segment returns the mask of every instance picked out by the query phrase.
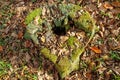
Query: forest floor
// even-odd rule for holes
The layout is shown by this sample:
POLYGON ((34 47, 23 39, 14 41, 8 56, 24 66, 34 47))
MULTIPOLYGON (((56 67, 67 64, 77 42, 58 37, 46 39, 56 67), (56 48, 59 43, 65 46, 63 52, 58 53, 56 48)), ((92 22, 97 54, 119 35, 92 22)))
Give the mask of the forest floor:
MULTIPOLYGON (((60 77, 58 72, 54 64, 42 55, 40 53, 40 49, 44 47, 47 47, 50 51, 58 56, 66 56, 70 55, 72 48, 68 49, 61 47, 67 40, 70 36, 74 36, 79 39, 80 39, 84 46, 88 40, 89 39, 85 31, 75 29, 74 27, 66 32, 61 30, 62 31, 55 31, 53 28, 50 32, 49 29, 44 26, 42 30, 42 31, 37 33, 38 35, 39 44, 35 44, 31 39, 27 39, 24 37, 26 30, 27 25, 25 23, 26 16, 30 13, 29 12, 46 4, 50 5, 51 4, 55 4, 59 1, 64 1, 62 2, 68 4, 66 3, 78 4, 81 6, 92 15, 96 22, 97 27, 99 27, 99 31, 95 33, 94 37, 93 38, 90 43, 89 43, 80 57, 80 60, 79 69, 76 71, 71 72, 70 75, 66 76, 63 80, 120 80, 120 0, 48 0, 0 0, 0 80, 60 80, 60 77)), ((56 12, 53 16, 57 15, 57 13, 56 12)), ((46 9, 43 11, 47 12, 46 9)), ((47 16, 49 15, 45 15, 43 16, 47 16)))

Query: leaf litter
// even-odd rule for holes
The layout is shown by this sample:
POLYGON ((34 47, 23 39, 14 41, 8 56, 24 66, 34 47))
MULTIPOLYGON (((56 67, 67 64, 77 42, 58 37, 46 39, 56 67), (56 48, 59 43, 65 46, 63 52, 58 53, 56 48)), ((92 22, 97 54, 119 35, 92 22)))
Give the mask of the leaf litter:
MULTIPOLYGON (((91 44, 89 40, 90 36, 89 29, 91 33, 91 27, 93 27, 93 25, 89 27, 85 26, 85 28, 86 29, 82 28, 79 29, 79 21, 81 22, 82 21, 82 17, 78 16, 79 14, 79 9, 77 13, 74 9, 70 14, 69 8, 67 12, 65 8, 65 11, 61 14, 57 8, 58 3, 53 1, 54 5, 50 4, 46 6, 44 12, 44 16, 40 16, 36 18, 34 15, 29 22, 36 28, 32 28, 28 29, 26 28, 32 27, 22 23, 25 21, 25 17, 30 13, 28 12, 37 9, 41 7, 43 11, 43 9, 44 5, 48 4, 50 2, 46 3, 45 1, 37 1, 33 3, 29 1, 25 1, 25 2, 21 0, 22 1, 15 1, 15 2, 11 4, 13 9, 17 6, 22 7, 29 7, 29 10, 24 10, 17 16, 19 14, 15 14, 11 17, 11 21, 6 25, 9 25, 2 29, 2 35, 0 32, 0 36, 3 37, 6 43, 4 46, 4 50, 1 52, 0 57, 4 60, 10 61, 16 64, 11 65, 14 67, 17 66, 18 68, 22 65, 26 65, 30 68, 34 70, 34 67, 35 69, 37 65, 42 63, 41 67, 44 64, 48 64, 48 67, 44 66, 44 70, 46 68, 49 70, 51 62, 46 59, 47 58, 54 62, 55 67, 56 65, 56 70, 54 70, 54 66, 52 66, 52 73, 47 72, 43 70, 41 70, 45 73, 43 77, 49 80, 49 79, 53 80, 59 79, 59 77, 57 71, 62 77, 66 76, 65 79, 82 79, 84 80, 92 77, 89 77, 93 75, 92 79, 105 79, 106 76, 109 79, 116 77, 111 73, 113 72, 117 72, 115 71, 118 66, 118 69, 120 65, 115 63, 119 63, 119 61, 115 62, 117 61, 113 59, 105 59, 105 61, 101 61, 104 54, 105 55, 111 56, 110 52, 113 48, 112 44, 114 44, 116 49, 114 50, 119 53, 119 45, 116 45, 116 43, 119 44, 119 30, 118 33, 114 35, 114 31, 111 31, 118 28, 120 24, 117 24, 115 28, 113 27, 119 20, 116 14, 118 14, 119 6, 114 6, 114 4, 119 4, 117 3, 111 3, 108 1, 113 8, 110 8, 110 6, 107 6, 107 9, 104 15, 100 13, 101 9, 97 6, 97 11, 95 8, 95 13, 90 11, 88 7, 87 12, 89 12, 90 16, 94 15, 95 20, 96 20, 94 24, 99 26, 99 30, 95 29, 93 29, 98 31, 95 35, 97 34, 99 37, 97 38, 103 39, 103 43, 97 45, 104 53, 96 56, 95 52, 96 48, 92 51, 87 47, 91 46, 95 46, 96 45, 94 41, 98 41, 97 40, 96 38, 92 36, 92 40, 91 44), (106 13, 110 12, 111 11, 113 16, 112 19, 116 22, 114 22, 110 24, 106 24, 108 19, 109 21, 111 18, 110 16, 103 16, 107 14, 106 13), (84 45, 86 48, 80 57, 76 56, 79 52, 79 48, 83 47, 84 45), (43 57, 41 55, 39 51, 45 48, 49 50, 47 53, 50 54, 50 55, 44 55, 44 51, 42 51, 43 57), (64 32, 60 34, 61 35, 56 34, 52 31, 52 27, 59 31, 60 29, 64 32), (55 25, 52 21, 58 17, 58 19, 57 19, 62 25, 55 25), (10 56, 18 56, 18 58, 16 58, 18 62, 16 63, 15 59, 9 59, 13 57, 10 56), (19 34, 19 38, 15 36, 9 36, 14 32, 15 35, 19 34), (49 57, 51 55, 56 55, 55 60, 49 57), (113 38, 111 37, 117 37, 117 40, 109 40, 109 38, 113 38), (28 57, 29 55, 29 59, 27 60, 23 57, 27 54, 28 57), (7 34, 3 32, 6 28, 8 30, 7 34), (94 65, 92 69, 91 67, 87 65, 93 64, 94 62, 94 65), (61 38, 62 37, 66 38, 65 41, 60 40, 61 38), (99 36, 99 32, 100 30, 100 34, 103 34, 103 38, 99 36), (102 48, 101 47, 103 46, 106 48, 107 52, 102 48), (70 44, 66 43, 71 39, 70 44), (69 13, 64 16, 63 13, 67 13, 69 13), (53 78, 49 78, 49 74, 51 77, 51 74, 53 78), (39 25, 37 24, 42 22, 42 27, 40 23, 39 25), (86 68, 81 66, 86 65, 86 68), (106 33, 103 31, 107 31, 108 33, 104 34, 106 33), (58 59, 56 62, 56 57, 58 57, 58 59), (58 54, 60 50, 61 52, 62 53, 58 54), (26 36, 25 37, 26 32, 28 32, 26 36), (69 38, 69 37, 73 37, 73 39, 69 38), (108 48, 110 44, 111 48, 108 48), (104 76, 102 76, 102 73, 104 73, 104 76), (57 73, 57 76, 53 75, 57 73), (15 17, 16 21, 13 20, 15 17), (71 15, 74 13, 76 15, 71 15), (43 19, 45 20, 42 21, 40 20, 43 19), (27 26, 25 27, 23 29, 23 26, 27 26), (100 59, 98 60, 96 62, 96 59, 100 59), (112 68, 115 68, 114 71, 113 70, 112 68), (85 74, 89 76, 88 77, 86 76, 85 75, 85 74), (51 24, 46 24, 46 23, 50 23, 51 24), (42 57, 42 61, 41 62, 41 57, 42 57), (84 32, 84 35, 83 33, 79 32, 84 32), (89 44, 87 44, 87 40, 89 44), (110 41, 112 41, 111 45, 110 41), (44 18, 46 17, 49 19, 44 18), (82 62, 83 60, 83 63, 79 63, 82 62), (67 74, 72 73, 69 75, 67 74), (47 8, 50 7, 50 9, 47 8), (22 33, 20 32, 23 31, 22 33), (80 35, 82 36, 77 36, 80 35), (61 64, 64 63, 66 64, 61 64), (111 65, 114 64, 116 65, 111 65), (78 71, 73 71, 76 70, 78 71), (103 29, 104 26, 104 30, 103 29)), ((80 1, 81 6, 77 6, 77 10, 78 9, 82 7, 84 9, 84 6, 87 5, 89 6, 88 3, 95 5, 100 5, 101 3, 106 4, 106 1, 105 3, 101 1, 97 2, 98 1, 91 2, 93 1, 80 1)), ((63 1, 63 3, 59 3, 64 5, 63 8, 68 6, 65 4, 69 2, 63 1)), ((89 26, 90 25, 89 18, 86 17, 84 21, 89 22, 89 26)), ((68 8, 70 7, 70 6, 74 6, 73 3, 76 4, 73 2, 68 8)), ((101 6, 105 7, 105 4, 101 6)), ((84 26, 84 22, 82 25, 84 26)), ((30 78, 32 79, 34 80, 34 78, 30 78)), ((16 78, 18 77, 13 76, 16 78)), ((100 52, 99 49, 98 52, 100 52)), ((58 21, 57 24, 59 23, 58 21)))

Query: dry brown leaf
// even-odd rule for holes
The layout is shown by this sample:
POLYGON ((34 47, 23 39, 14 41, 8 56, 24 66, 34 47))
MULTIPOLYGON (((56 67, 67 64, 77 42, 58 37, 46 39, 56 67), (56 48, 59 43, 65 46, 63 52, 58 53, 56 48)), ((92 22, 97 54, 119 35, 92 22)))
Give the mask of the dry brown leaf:
POLYGON ((2 18, 2 15, 0 13, 0 18, 2 18))
POLYGON ((106 2, 105 1, 104 7, 107 9, 113 9, 113 7, 110 3, 106 2))
POLYGON ((21 39, 23 38, 23 33, 24 32, 20 31, 18 33, 18 38, 21 39))
POLYGON ((87 73, 86 74, 87 79, 91 80, 92 76, 93 75, 89 72, 87 73))
POLYGON ((43 36, 40 38, 43 43, 46 41, 45 36, 43 36))
POLYGON ((3 51, 3 47, 1 45, 0 47, 0 52, 2 52, 3 51))
POLYGON ((31 42, 28 40, 26 40, 25 43, 25 47, 27 47, 27 48, 31 46, 31 42))
POLYGON ((24 21, 20 23, 20 26, 24 28, 26 28, 27 25, 26 25, 24 21))
POLYGON ((114 8, 116 9, 112 9, 111 11, 113 15, 116 15, 120 13, 120 8, 114 8))
POLYGON ((96 47, 94 46, 90 47, 90 49, 96 53, 100 54, 101 52, 102 54, 102 51, 96 47))
POLYGON ((111 3, 113 4, 112 5, 115 7, 120 7, 120 2, 116 1, 111 3))
POLYGON ((63 43, 68 40, 69 37, 67 36, 60 36, 60 40, 62 44, 63 43))
POLYGON ((104 55, 102 56, 103 60, 109 60, 110 59, 108 55, 104 55))
POLYGON ((40 16, 36 16, 34 22, 35 25, 38 25, 39 23, 40 16))
POLYGON ((96 67, 96 63, 93 61, 92 60, 89 64, 89 68, 92 69, 95 67, 96 67))
POLYGON ((17 17, 19 17, 23 11, 27 10, 27 7, 25 6, 21 6, 23 7, 16 7, 17 15, 17 17))

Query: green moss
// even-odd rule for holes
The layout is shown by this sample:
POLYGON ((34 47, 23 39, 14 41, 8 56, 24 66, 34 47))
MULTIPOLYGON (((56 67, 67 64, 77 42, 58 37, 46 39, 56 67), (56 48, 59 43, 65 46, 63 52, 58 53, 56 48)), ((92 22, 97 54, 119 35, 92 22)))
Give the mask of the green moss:
POLYGON ((80 50, 80 48, 73 51, 72 55, 70 56, 72 57, 65 56, 61 58, 60 59, 56 64, 56 62, 58 57, 55 55, 50 53, 50 50, 46 48, 43 48, 40 50, 41 54, 45 56, 45 58, 47 58, 55 64, 55 66, 59 73, 61 77, 62 78, 63 78, 71 73, 72 71, 80 69, 79 68, 79 59, 80 61, 79 57, 82 53, 84 50, 82 47, 80 50))
POLYGON ((42 29, 42 25, 41 27, 42 23, 43 23, 41 17, 40 19, 41 12, 42 14, 42 9, 40 8, 38 8, 34 10, 28 14, 25 20, 26 25, 27 23, 26 32, 24 36, 25 39, 32 39, 35 44, 39 44, 38 38, 36 37, 38 37, 37 32, 37 31, 41 31, 42 29), (35 17, 38 17, 39 18, 38 21, 39 24, 34 24, 33 22, 35 17))
MULTIPOLYGON (((78 27, 80 29, 84 30, 84 31, 92 33, 92 31, 94 27, 93 27, 95 23, 95 22, 91 16, 87 11, 82 13, 82 15, 78 19, 73 19, 77 28, 78 27)), ((97 29, 94 29, 97 30, 97 29)), ((96 28, 96 27, 95 27, 96 28)))
POLYGON ((35 24, 30 23, 30 25, 29 23, 26 29, 26 33, 25 31, 24 38, 27 39, 32 39, 35 44, 39 44, 39 42, 37 38, 38 37, 37 32, 39 30, 39 26, 33 25, 35 24))
POLYGON ((59 4, 59 8, 62 13, 63 14, 67 16, 70 15, 74 17, 76 12, 82 8, 78 5, 70 4, 59 4))
POLYGON ((26 25, 27 24, 31 23, 36 16, 40 16, 42 12, 42 9, 40 8, 38 8, 34 10, 28 14, 25 20, 26 25))
POLYGON ((67 45, 73 48, 75 47, 74 44, 76 40, 76 38, 72 36, 71 35, 67 41, 67 45))
POLYGON ((80 56, 83 52, 84 50, 84 48, 79 48, 75 50, 74 50, 71 55, 72 67, 73 72, 74 70, 78 70, 79 68, 80 56))
POLYGON ((55 54, 51 54, 49 49, 45 48, 42 48, 40 51, 42 55, 43 55, 47 58, 54 63, 56 63, 57 59, 57 56, 55 54))
POLYGON ((26 39, 31 39, 30 34, 31 33, 25 32, 24 37, 26 39))
POLYGON ((62 78, 63 78, 71 73, 72 71, 80 69, 79 68, 79 61, 80 61, 79 57, 82 53, 84 50, 85 49, 77 49, 72 53, 71 57, 66 56, 61 58, 58 63, 55 64, 56 67, 61 77, 62 78))
POLYGON ((73 50, 73 51, 71 55, 71 59, 73 62, 76 58, 77 60, 81 54, 84 50, 84 48, 80 48, 73 50))
POLYGON ((0 61, 0 77, 4 76, 4 75, 8 74, 9 69, 10 71, 11 66, 12 65, 8 63, 3 61, 0 61))
POLYGON ((62 58, 61 58, 59 62, 56 64, 55 65, 61 77, 62 78, 63 78, 68 75, 69 75, 69 74, 71 71, 70 66, 71 68, 71 63, 67 56, 66 56, 62 58))
MULTIPOLYGON (((80 17, 76 19, 76 13, 83 8, 80 7, 80 6, 72 4, 59 4, 59 8, 64 16, 60 18, 58 18, 55 20, 53 20, 54 23, 56 27, 65 27, 65 28, 67 32, 67 28, 68 30, 70 26, 69 22, 69 18, 68 17, 72 18, 71 19, 71 21, 73 21, 75 26, 79 29, 81 29, 85 31, 86 32, 90 33, 90 37, 88 41, 85 46, 81 46, 80 42, 79 41, 76 37, 70 36, 66 43, 67 47, 69 47, 73 49, 73 51, 69 57, 67 56, 65 56, 59 59, 59 61, 57 60, 58 58, 56 55, 51 53, 49 49, 45 48, 42 48, 40 51, 41 54, 44 55, 45 58, 47 58, 55 64, 56 68, 57 69, 59 73, 61 78, 63 78, 70 74, 72 71, 80 69, 79 68, 79 64, 80 58, 79 58, 82 53, 83 53, 85 48, 89 42, 90 42, 94 35, 97 30, 94 19, 93 19, 89 13, 90 12, 85 11, 82 13, 81 13, 80 17), (77 47, 76 45, 77 43, 77 47)), ((31 19, 27 21, 29 22, 34 18, 30 18, 31 19)), ((31 33, 32 35, 32 30, 31 33)))
POLYGON ((76 27, 77 27, 84 30, 84 31, 88 32, 92 32, 93 27, 95 23, 95 22, 89 13, 89 12, 86 11, 82 12, 81 13, 80 17, 76 19, 76 13, 82 9, 83 8, 77 5, 71 4, 61 4, 60 3, 59 8, 62 13, 62 14, 66 15, 67 18, 69 15, 74 22, 76 27))

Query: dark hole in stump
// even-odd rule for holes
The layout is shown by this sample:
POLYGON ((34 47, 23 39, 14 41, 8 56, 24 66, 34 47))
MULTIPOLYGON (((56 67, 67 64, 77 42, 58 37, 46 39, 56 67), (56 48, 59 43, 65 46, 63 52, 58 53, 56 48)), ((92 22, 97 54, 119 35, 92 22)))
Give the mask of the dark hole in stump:
POLYGON ((66 34, 66 30, 65 27, 53 27, 53 29, 52 29, 54 34, 59 35, 65 35, 66 34))
MULTIPOLYGON (((54 34, 61 36, 62 35, 66 35, 66 34, 68 30, 66 30, 65 25, 60 26, 56 26, 56 24, 52 29, 54 34)), ((74 24, 74 21, 72 20, 73 19, 68 16, 68 25, 70 26, 69 29, 72 28, 73 28, 74 24)), ((61 24, 64 24, 64 20, 63 21, 62 19, 61 24)))
POLYGON ((55 21, 54 24, 55 25, 52 29, 54 34, 61 36, 59 35, 65 35, 66 34, 66 30, 63 24, 64 24, 64 20, 63 20, 59 23, 61 23, 61 26, 56 26, 55 21))

